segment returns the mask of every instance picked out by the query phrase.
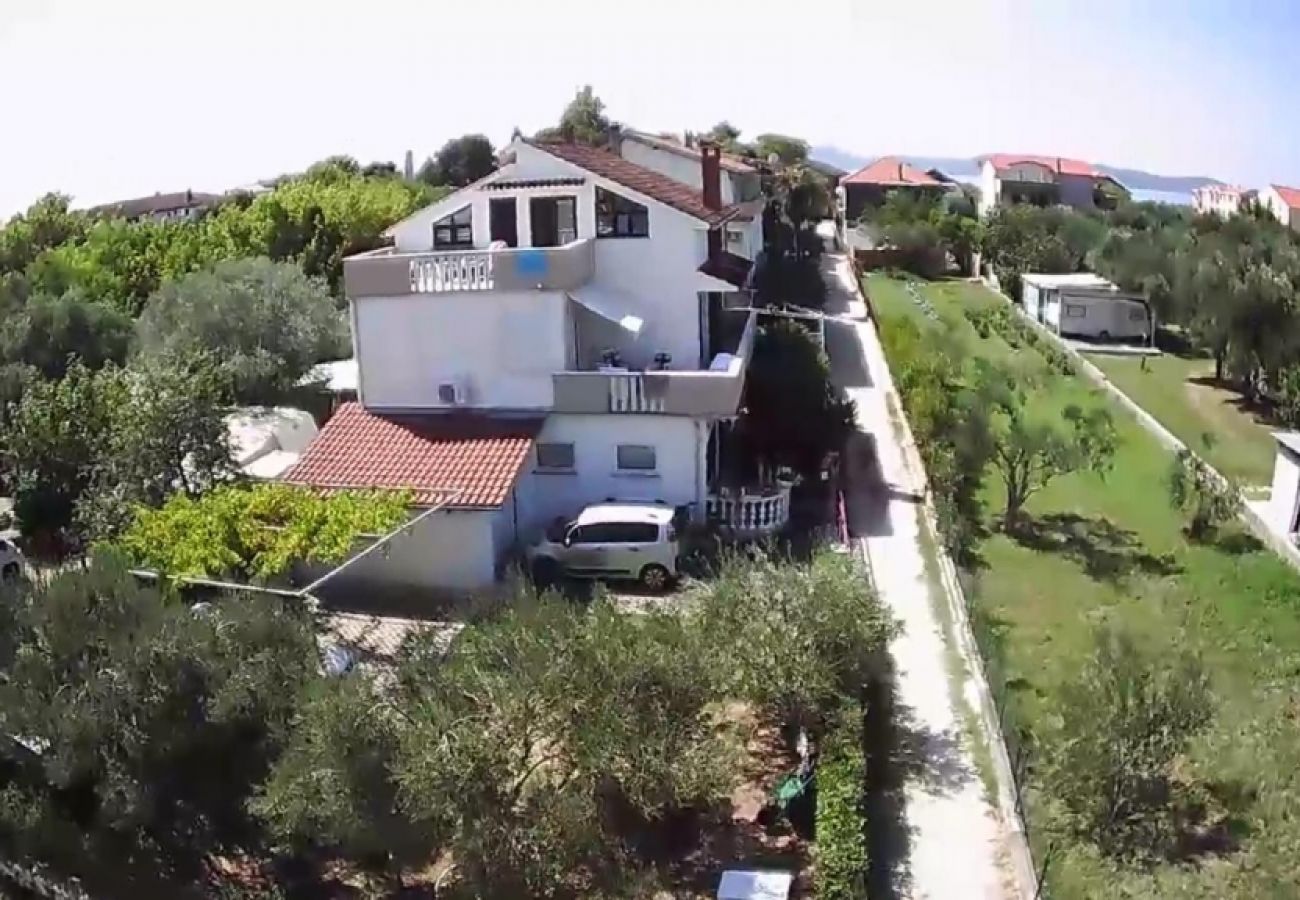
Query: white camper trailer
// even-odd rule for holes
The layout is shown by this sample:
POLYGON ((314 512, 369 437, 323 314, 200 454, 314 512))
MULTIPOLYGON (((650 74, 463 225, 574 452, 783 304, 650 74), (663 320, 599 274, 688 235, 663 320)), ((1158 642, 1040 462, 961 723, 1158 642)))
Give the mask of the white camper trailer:
POLYGON ((1113 283, 1090 273, 1054 274, 1034 274, 1023 274, 1021 300, 1026 312, 1058 334, 1077 337, 1148 342, 1153 334, 1154 323, 1153 314, 1143 298, 1120 291, 1113 283))

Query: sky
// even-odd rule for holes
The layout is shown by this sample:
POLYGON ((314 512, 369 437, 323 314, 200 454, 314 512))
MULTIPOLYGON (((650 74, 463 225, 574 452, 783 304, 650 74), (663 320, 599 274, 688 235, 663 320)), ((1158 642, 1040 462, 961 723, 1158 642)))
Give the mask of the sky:
POLYGON ((83 206, 184 188, 218 191, 303 167, 332 153, 400 163, 409 148, 419 162, 451 137, 478 131, 503 144, 517 125, 526 133, 554 122, 578 86, 592 84, 614 120, 649 131, 702 130, 725 118, 750 135, 773 130, 858 154, 969 155, 999 151, 1062 155, 1174 175, 1206 175, 1245 185, 1300 184, 1300 52, 1300 4, 1291 0, 947 0, 371 0, 0 0, 0 219, 21 210, 43 193, 59 190, 83 206))

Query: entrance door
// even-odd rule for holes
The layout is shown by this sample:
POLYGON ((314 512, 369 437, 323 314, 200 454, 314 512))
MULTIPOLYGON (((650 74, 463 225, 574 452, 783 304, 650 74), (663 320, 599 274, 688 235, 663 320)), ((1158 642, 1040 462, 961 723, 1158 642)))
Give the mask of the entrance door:
POLYGON ((502 241, 509 247, 513 248, 518 246, 518 227, 516 209, 516 200, 513 196, 506 198, 491 198, 489 208, 490 230, 490 238, 491 242, 502 241))
POLYGON ((531 245, 535 247, 556 247, 577 239, 576 214, 576 197, 539 197, 530 199, 530 220, 532 236, 531 245))

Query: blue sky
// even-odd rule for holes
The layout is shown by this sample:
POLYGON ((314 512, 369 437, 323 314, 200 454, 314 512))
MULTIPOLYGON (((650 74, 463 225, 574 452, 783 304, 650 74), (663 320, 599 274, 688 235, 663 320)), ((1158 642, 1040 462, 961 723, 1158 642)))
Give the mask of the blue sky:
POLYGON ((1204 174, 1251 185, 1300 182, 1300 117, 1295 114, 1300 73, 1300 2, 1063 0, 1004 2, 893 0, 505 0, 377 0, 369 4, 321 0, 0 0, 0 84, 6 85, 0 144, 0 216, 10 215, 47 190, 62 190, 82 205, 175 189, 218 190, 297 168, 332 152, 399 161, 408 147, 421 159, 451 136, 479 130, 502 143, 516 124, 527 132, 551 122, 579 84, 592 83, 616 119, 650 130, 700 129, 726 117, 749 133, 783 131, 860 154, 968 155, 999 150, 1056 154, 1174 174, 1204 174))

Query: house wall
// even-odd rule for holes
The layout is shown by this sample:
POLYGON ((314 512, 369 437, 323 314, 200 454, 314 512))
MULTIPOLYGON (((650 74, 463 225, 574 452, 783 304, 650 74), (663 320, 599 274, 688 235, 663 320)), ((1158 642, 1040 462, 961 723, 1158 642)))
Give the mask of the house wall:
POLYGON ((1278 533, 1288 534, 1292 532, 1298 507, 1300 507, 1300 460, 1287 448, 1279 444, 1276 452, 1274 473, 1268 508, 1270 523, 1278 533))
POLYGON ((1259 197, 1261 204, 1281 223, 1293 228, 1300 228, 1300 217, 1287 204, 1272 186, 1268 186, 1260 192, 1259 197))
POLYGON ((342 571, 328 583, 332 591, 373 589, 432 588, 460 590, 474 590, 490 586, 495 580, 497 556, 494 541, 493 522, 500 512, 495 510, 436 511, 393 538, 385 545, 342 571))
POLYGON ((379 409, 446 409, 438 395, 439 383, 459 382, 467 389, 466 406, 512 409, 544 409, 552 406, 552 373, 569 368, 573 355, 572 325, 568 299, 562 292, 466 292, 362 298, 352 301, 354 345, 359 368, 360 399, 367 407, 379 409))
MULTIPOLYGON (((699 191, 703 188, 702 164, 700 160, 659 148, 625 136, 620 146, 620 155, 625 159, 668 176, 699 191)), ((758 173, 746 174, 731 172, 724 167, 721 171, 721 197, 723 204, 727 205, 757 198, 761 191, 761 180, 758 173)))
POLYGON ((1095 181, 1090 175, 1058 174, 1057 179, 1060 203, 1079 209, 1091 209, 1095 207, 1094 189, 1095 181))
POLYGON ((531 540, 548 522, 559 516, 573 516, 585 505, 613 498, 620 500, 653 500, 675 505, 697 503, 702 507, 706 491, 706 453, 709 424, 685 417, 646 415, 578 415, 554 414, 548 417, 537 442, 573 443, 575 463, 572 473, 537 470, 535 449, 530 456, 518 486, 521 532, 525 541, 531 540), (619 472, 617 465, 618 444, 641 444, 655 447, 657 468, 653 474, 619 472))
POLYGON ((997 205, 1001 189, 1000 181, 997 177, 996 170, 991 162, 986 161, 981 164, 979 184, 980 190, 980 196, 978 210, 981 217, 988 215, 997 205))

